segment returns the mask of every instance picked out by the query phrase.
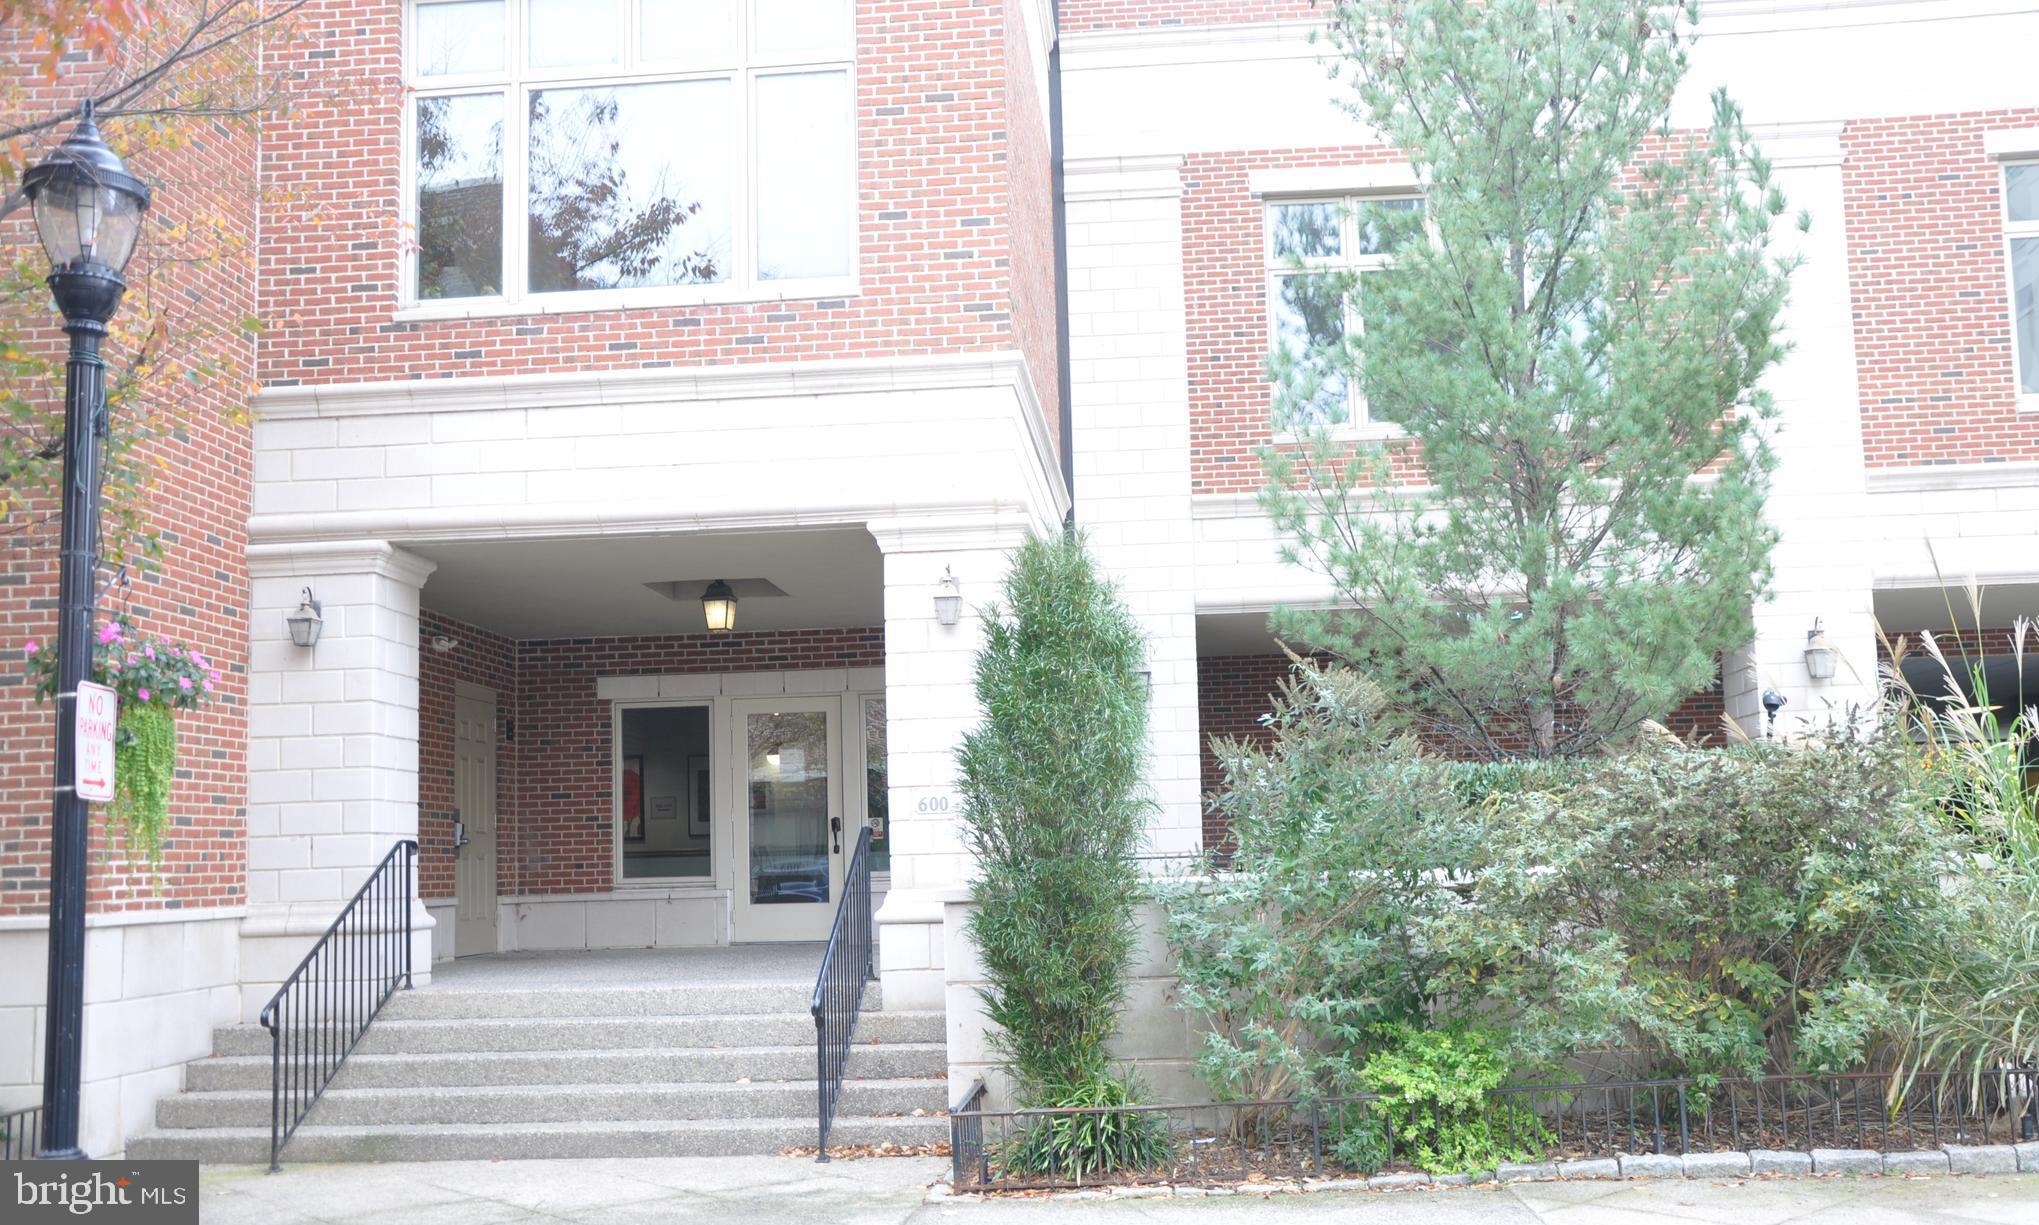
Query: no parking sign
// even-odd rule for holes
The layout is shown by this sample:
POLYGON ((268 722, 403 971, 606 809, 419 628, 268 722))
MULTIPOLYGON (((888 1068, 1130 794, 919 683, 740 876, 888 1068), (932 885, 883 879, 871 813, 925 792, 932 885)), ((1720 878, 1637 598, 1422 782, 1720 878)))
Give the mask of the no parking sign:
POLYGON ((111 687, 92 682, 80 682, 75 705, 74 740, 74 777, 76 794, 89 801, 102 802, 112 801, 114 793, 114 734, 117 721, 117 694, 111 687))

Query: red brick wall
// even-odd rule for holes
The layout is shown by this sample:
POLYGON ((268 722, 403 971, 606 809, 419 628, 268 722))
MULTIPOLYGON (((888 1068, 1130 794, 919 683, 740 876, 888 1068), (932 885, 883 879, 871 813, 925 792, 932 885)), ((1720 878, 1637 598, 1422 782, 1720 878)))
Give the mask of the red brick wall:
POLYGON ((2039 108, 2021 110, 1850 121, 1845 130, 1843 175, 1865 456, 1869 467, 2039 460, 2039 417, 2018 414, 2003 241, 2001 164, 1984 153, 1981 137, 1986 130, 2027 127, 2039 122, 2039 108))
POLYGON ((516 644, 518 700, 516 829, 514 839, 499 839, 499 851, 510 871, 502 886, 504 895, 607 891, 613 883, 611 703, 596 697, 596 679, 601 676, 760 671, 884 666, 883 630, 873 628, 525 641, 516 644))
MULTIPOLYGON (((307 72, 332 75, 354 87, 301 105, 276 126, 264 152, 266 180, 281 198, 265 212, 261 289, 273 325, 263 344, 261 378, 279 384, 721 364, 829 357, 883 357, 1038 348, 1015 316, 1038 313, 1033 286, 1012 268, 1037 248, 1035 187, 1027 183, 1044 155, 1025 146, 1007 107, 1008 27, 1004 3, 956 4, 940 0, 858 0, 856 73, 859 146, 859 293, 835 298, 417 322, 396 322, 398 270, 408 237, 399 231, 402 144, 401 5, 391 0, 314 0, 297 53, 307 72), (1016 212, 1030 232, 1015 238, 1016 212)), ((1053 425, 1053 365, 1032 372, 1053 425)))
POLYGON ((1013 0, 1006 4, 1005 122, 1009 137, 1010 194, 1007 225, 1010 236, 1013 288, 1011 297, 1015 338, 1025 358, 1051 434, 1060 433, 1054 235, 1053 167, 1047 129, 1045 82, 1036 80, 1034 52, 1023 14, 1027 0, 1013 0))
MULTIPOLYGON (((162 542, 161 568, 135 570, 126 589, 109 585, 101 599, 102 611, 124 608, 141 629, 191 643, 222 673, 211 708, 178 714, 179 755, 163 861, 157 873, 131 870, 95 817, 87 879, 92 910, 192 909, 238 905, 245 901, 247 631, 246 519, 249 508, 250 448, 242 392, 255 360, 251 336, 187 345, 182 339, 254 313, 252 258, 255 158, 250 133, 227 125, 188 122, 179 147, 129 151, 130 168, 156 188, 148 229, 127 277, 131 286, 116 327, 159 318, 167 329, 159 350, 170 360, 164 400, 183 427, 149 448, 140 465, 155 474, 150 519, 162 542), (224 372, 183 377, 189 362, 204 355, 224 362, 224 372)), ((0 915, 43 913, 47 905, 54 705, 35 705, 17 663, 0 689, 0 915)), ((55 526, 8 533, 0 541, 0 653, 19 661, 24 641, 50 642, 56 622, 55 526)), ((51 109, 69 103, 104 66, 77 54, 53 85, 34 84, 27 104, 51 109)), ((25 209, 0 227, 8 256, 42 262, 25 209)), ((37 329, 45 301, 10 305, 9 316, 37 329)), ((23 333, 55 347, 64 341, 52 308, 46 330, 23 333)), ((104 124, 109 142, 124 148, 123 124, 104 124)), ((8 52, 0 62, 21 73, 22 57, 8 52)))
MULTIPOLYGON (((1265 481, 1257 450, 1271 441, 1270 414, 1273 393, 1264 373, 1270 346, 1263 200, 1249 192, 1249 175, 1255 170, 1285 167, 1392 163, 1400 155, 1383 145, 1189 155, 1182 169, 1182 212, 1191 430, 1191 493, 1255 493, 1265 481)), ((1397 471, 1406 478, 1418 472, 1413 450, 1399 453, 1397 471)))
POLYGON ((517 717, 516 643, 489 631, 425 609, 420 616, 419 777, 420 896, 425 899, 444 899, 454 895, 454 856, 453 847, 456 686, 460 681, 490 687, 497 696, 496 764, 499 892, 507 887, 508 848, 514 835, 517 792, 516 745, 504 736, 517 717), (442 635, 460 644, 449 652, 434 651, 431 640, 442 635))

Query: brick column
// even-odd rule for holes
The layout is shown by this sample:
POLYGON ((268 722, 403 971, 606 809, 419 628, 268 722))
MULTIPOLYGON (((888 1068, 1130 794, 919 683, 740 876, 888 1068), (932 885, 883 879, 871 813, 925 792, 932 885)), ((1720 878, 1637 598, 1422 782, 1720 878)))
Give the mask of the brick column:
POLYGON ((960 837, 955 751, 981 715, 973 690, 975 654, 981 642, 979 608, 997 598, 1014 550, 1024 539, 1029 523, 1018 513, 988 512, 980 516, 951 515, 873 521, 868 526, 884 552, 885 661, 891 861, 891 885, 878 914, 880 974, 886 1008, 939 1010, 944 1007, 943 904, 965 895, 970 867, 960 837), (936 584, 947 569, 959 582, 963 613, 954 627, 938 624, 934 602, 936 584))
POLYGON ((1201 750, 1197 690, 1195 557, 1191 505, 1191 453, 1180 196, 1180 156, 1077 160, 1066 168, 1077 521, 1148 637, 1148 667, 1152 674, 1147 780, 1160 807, 1148 826, 1147 853, 1191 853, 1201 847, 1201 750))
MULTIPOLYGON (((434 564, 380 540, 251 546, 248 912, 242 928, 243 1016, 252 1020, 283 978, 329 925, 394 843, 418 833, 419 593, 434 564), (297 607, 306 586, 323 605, 323 633, 314 648, 297 647, 290 639, 284 617, 297 607)), ((430 979, 432 923, 412 882, 413 962, 416 982, 430 979)))

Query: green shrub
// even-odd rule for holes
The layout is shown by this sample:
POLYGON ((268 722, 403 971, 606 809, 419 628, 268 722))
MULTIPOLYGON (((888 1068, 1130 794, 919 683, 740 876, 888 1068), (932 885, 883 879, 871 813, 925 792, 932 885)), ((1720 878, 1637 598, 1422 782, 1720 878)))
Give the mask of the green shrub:
POLYGON ((1642 1053, 1652 1072, 1690 1074, 1842 1069, 1859 1066, 1894 1021, 1886 971, 1911 945, 1939 939, 1950 914, 1940 882, 1955 866, 1904 740, 1841 730, 1793 741, 1713 750, 1648 743, 1619 758, 1580 764, 1580 778, 1562 793, 1523 796, 1488 827, 1467 905, 1437 918, 1420 937, 1452 962, 1438 983, 1460 1015, 1492 1014, 1509 1022, 1514 1057, 1535 1064, 1606 1046, 1642 1053))
POLYGON ((980 992, 993 1025, 989 1040, 1014 1078, 1018 1104, 1031 1107, 1113 1090, 1107 1042, 1117 1027, 1132 955, 1141 876, 1134 858, 1151 804, 1142 786, 1147 714, 1143 636, 1111 586, 1101 578, 1080 537, 1031 538, 1018 550, 1004 588, 1004 606, 986 609, 974 689, 985 718, 958 749, 963 835, 979 867, 968 930, 981 955, 987 984, 980 992))
POLYGON ((1546 793, 1564 790, 1577 773, 1577 763, 1571 759, 1519 759, 1502 761, 1453 761, 1448 766, 1451 784, 1462 801, 1474 807, 1506 803, 1524 794, 1546 793))
POLYGON ((1336 1152, 1341 1162, 1357 1169, 1378 1169, 1389 1149, 1387 1129, 1392 1129, 1393 1153, 1435 1175, 1490 1170, 1503 1161, 1529 1161, 1542 1155, 1549 1136, 1531 1112, 1513 1104, 1489 1101, 1488 1093, 1506 1083, 1510 1069, 1499 1034, 1475 1028, 1420 1030, 1404 1024, 1379 1027, 1380 1047, 1368 1058, 1359 1075, 1364 1090, 1382 1095, 1373 1112, 1339 1136, 1336 1152))
POLYGON ((1444 767, 1409 738, 1383 729, 1384 701, 1377 687, 1350 669, 1297 666, 1280 693, 1266 748, 1235 742, 1216 745, 1228 782, 1214 803, 1229 823, 1237 848, 1225 871, 1214 866, 1164 888, 1168 939, 1178 959, 1181 1004, 1197 1014, 1206 1032, 1198 1067, 1213 1091, 1232 1100, 1263 1100, 1346 1091, 1382 1023, 1420 1019, 1426 1008, 1436 962, 1415 937, 1424 914, 1455 906, 1444 876, 1471 858, 1478 834, 1444 767))
POLYGON ((1154 1170, 1169 1163, 1174 1147, 1165 1116, 1158 1112, 1116 1109, 1135 1104, 1141 1095, 1133 1078, 1110 1075, 1042 1093, 1042 1105, 1057 1109, 1098 1110, 1102 1112, 1030 1119, 1017 1136, 999 1150, 996 1159, 1006 1174, 1080 1180, 1102 1172, 1154 1170))

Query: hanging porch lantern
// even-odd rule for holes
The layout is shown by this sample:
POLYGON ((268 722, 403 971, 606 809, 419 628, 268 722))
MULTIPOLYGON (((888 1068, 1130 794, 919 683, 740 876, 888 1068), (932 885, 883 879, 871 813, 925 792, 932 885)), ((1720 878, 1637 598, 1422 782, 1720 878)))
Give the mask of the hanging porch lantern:
POLYGON ((718 579, 707 586, 702 599, 707 631, 712 634, 727 633, 733 631, 736 621, 737 599, 733 591, 725 581, 718 579))

